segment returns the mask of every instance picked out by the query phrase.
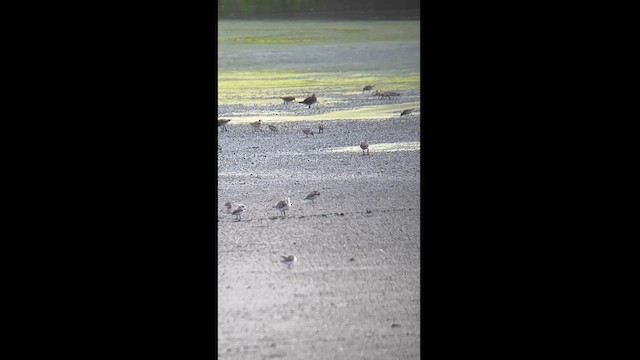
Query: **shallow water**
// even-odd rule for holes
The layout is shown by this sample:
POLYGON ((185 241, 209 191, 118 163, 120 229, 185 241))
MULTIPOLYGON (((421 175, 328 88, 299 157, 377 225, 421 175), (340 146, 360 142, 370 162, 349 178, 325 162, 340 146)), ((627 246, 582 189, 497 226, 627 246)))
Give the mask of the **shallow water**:
MULTIPOLYGON (((420 142, 394 142, 396 143, 391 143, 369 144, 369 153, 382 152, 410 151, 420 151, 420 142)), ((358 146, 350 146, 346 147, 342 147, 330 148, 324 150, 330 152, 362 152, 362 149, 358 146)))
POLYGON ((420 21, 240 21, 227 20, 218 22, 218 104, 241 103, 281 103, 280 96, 295 96, 301 99, 312 93, 344 92, 361 93, 364 85, 376 85, 376 89, 395 91, 420 88, 420 21))

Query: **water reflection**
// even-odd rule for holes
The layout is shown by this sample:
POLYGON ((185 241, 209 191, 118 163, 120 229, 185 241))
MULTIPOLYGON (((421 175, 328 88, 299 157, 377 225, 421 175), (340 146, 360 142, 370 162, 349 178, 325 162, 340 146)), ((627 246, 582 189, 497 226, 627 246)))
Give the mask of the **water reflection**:
MULTIPOLYGON (((408 151, 420 151, 420 142, 396 142, 394 143, 380 143, 374 144, 370 143, 369 148, 370 152, 385 152, 408 151)), ((358 146, 351 146, 347 147, 343 147, 329 148, 324 151, 330 152, 362 152, 362 149, 358 146)))

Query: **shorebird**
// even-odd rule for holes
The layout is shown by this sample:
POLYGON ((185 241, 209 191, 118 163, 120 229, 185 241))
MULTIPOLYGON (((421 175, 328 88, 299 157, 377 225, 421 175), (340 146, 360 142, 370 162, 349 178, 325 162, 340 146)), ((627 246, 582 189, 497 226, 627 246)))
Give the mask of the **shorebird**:
POLYGON ((285 97, 281 97, 281 99, 285 102, 283 103, 288 105, 291 102, 295 100, 295 97, 287 96, 285 97))
POLYGON ((363 89, 363 94, 364 92, 365 91, 371 91, 374 87, 376 85, 366 85, 363 89))
POLYGON ((311 130, 310 128, 303 128, 302 131, 307 137, 310 135, 314 136, 314 134, 311 130))
POLYGON ((362 142, 361 142, 360 146, 363 151, 363 156, 365 153, 365 149, 368 156, 369 152, 369 142, 368 144, 367 139, 366 139, 362 142))
POLYGON ((242 206, 244 206, 244 204, 240 203, 232 203, 231 201, 227 201, 224 205, 224 206, 227 210, 228 213, 230 213, 232 209, 232 208, 236 208, 242 206))
POLYGON ((236 215, 237 216, 237 220, 240 221, 241 219, 241 213, 245 211, 246 207, 245 205, 241 204, 232 212, 232 215, 236 215))
POLYGON ((290 199, 288 196, 286 199, 279 202, 278 203, 277 205, 272 208, 274 208, 281 212, 284 215, 282 216, 286 216, 286 211, 290 209, 291 208, 291 204, 290 199))
POLYGON ((391 91, 387 92, 386 92, 384 96, 387 96, 389 100, 392 96, 394 97, 398 97, 402 95, 401 94, 397 92, 391 91))
POLYGON ((224 129, 224 131, 228 131, 225 125, 231 121, 231 119, 218 119, 218 127, 223 127, 224 129))
POLYGON ((316 94, 312 94, 312 96, 305 98, 306 99, 300 102, 298 102, 309 106, 310 109, 311 105, 317 102, 317 99, 315 95, 316 94))
POLYGON ((318 133, 323 133, 324 129, 324 127, 321 123, 318 127, 318 133))
POLYGON ((254 127, 254 131, 258 129, 260 129, 261 131, 262 121, 260 120, 256 121, 258 122, 253 122, 249 124, 254 127))
POLYGON ((389 91, 384 91, 377 90, 376 93, 374 93, 375 96, 386 97, 389 99, 393 96, 400 96, 401 94, 397 92, 389 91))
POLYGON ((281 257, 284 259, 280 261, 287 265, 290 270, 292 265, 297 261, 297 258, 293 255, 286 256, 286 257, 281 255, 281 257))
POLYGON ((303 200, 311 200, 313 202, 320 194, 320 192, 316 191, 314 191, 307 195, 307 197, 303 200))
POLYGON ((400 116, 407 115, 411 114, 412 112, 415 108, 410 108, 412 109, 407 109, 401 112, 400 116))
POLYGON ((278 130, 278 128, 274 125, 268 124, 269 129, 273 132, 277 132, 278 130))

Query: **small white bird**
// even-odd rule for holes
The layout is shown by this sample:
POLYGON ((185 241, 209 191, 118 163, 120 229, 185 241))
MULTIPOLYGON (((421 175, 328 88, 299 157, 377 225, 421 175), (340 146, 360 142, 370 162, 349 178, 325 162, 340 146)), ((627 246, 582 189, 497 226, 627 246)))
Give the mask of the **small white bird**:
POLYGON ((232 213, 232 215, 236 215, 237 216, 237 220, 240 221, 241 219, 241 213, 245 211, 246 210, 246 206, 242 204, 240 204, 232 213))
POLYGON ((291 204, 290 199, 288 196, 286 199, 281 201, 277 203, 277 205, 272 208, 274 208, 281 212, 284 215, 282 216, 286 216, 286 211, 290 209, 291 208, 291 204))
POLYGON ((229 213, 234 209, 240 206, 240 205, 244 205, 241 203, 234 203, 230 201, 227 201, 224 205, 224 206, 227 210, 228 214, 229 213))
POLYGON ((291 268, 291 267, 297 260, 297 259, 294 255, 290 255, 286 257, 281 255, 281 257, 284 259, 280 261, 287 265, 290 270, 291 268))
POLYGON ((363 151, 363 156, 365 153, 365 149, 368 156, 369 152, 369 142, 368 144, 367 139, 365 139, 360 145, 360 146, 363 151))
POLYGON ((318 191, 314 191, 307 195, 307 197, 303 200, 311 200, 313 202, 320 194, 320 192, 318 191))
POLYGON ((253 122, 249 124, 254 127, 254 131, 258 129, 260 129, 261 131, 262 121, 260 119, 256 122, 253 122))

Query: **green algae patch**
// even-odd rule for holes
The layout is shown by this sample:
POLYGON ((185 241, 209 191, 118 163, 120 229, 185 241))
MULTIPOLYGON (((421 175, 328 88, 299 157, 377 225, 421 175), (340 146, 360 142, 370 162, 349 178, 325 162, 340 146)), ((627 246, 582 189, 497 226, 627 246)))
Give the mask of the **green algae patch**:
POLYGON ((302 38, 283 37, 271 36, 246 36, 244 37, 236 37, 227 39, 227 40, 235 42, 251 44, 285 44, 300 43, 309 42, 310 40, 302 38))
POLYGON ((356 73, 300 73, 263 70, 255 71, 223 71, 218 73, 218 102, 222 104, 240 102, 260 103, 262 99, 277 99, 281 96, 294 96, 298 98, 303 98, 315 92, 321 102, 323 94, 339 92, 350 94, 362 94, 363 87, 368 84, 375 85, 374 91, 364 93, 365 95, 372 94, 378 89, 385 91, 401 91, 420 87, 420 74, 413 73, 402 76, 392 73, 380 73, 376 75, 356 73))

